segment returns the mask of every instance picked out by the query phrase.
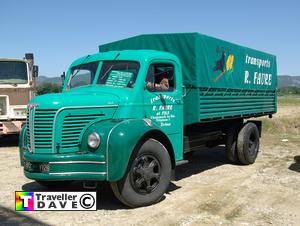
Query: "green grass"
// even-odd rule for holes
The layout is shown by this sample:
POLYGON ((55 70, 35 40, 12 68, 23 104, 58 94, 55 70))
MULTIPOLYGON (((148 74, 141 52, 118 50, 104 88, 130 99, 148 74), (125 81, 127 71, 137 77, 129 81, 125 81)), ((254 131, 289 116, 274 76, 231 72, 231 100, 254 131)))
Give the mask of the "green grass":
MULTIPOLYGON (((263 133, 275 134, 279 134, 286 135, 284 134, 299 135, 300 133, 300 111, 299 114, 292 113, 288 116, 284 116, 275 117, 271 119, 265 118, 267 117, 261 118, 261 120, 263 124, 263 133)), ((287 96, 282 96, 278 97, 278 108, 283 108, 288 106, 293 107, 300 106, 300 95, 285 95, 287 96)))
POLYGON ((262 123, 262 127, 263 133, 271 131, 275 129, 274 124, 270 119, 266 118, 263 118, 261 119, 262 123))
POLYGON ((300 115, 297 116, 293 118, 272 118, 274 119, 263 118, 261 119, 262 123, 263 133, 273 133, 288 134, 292 134, 296 135, 300 133, 300 115))
POLYGON ((300 105, 300 95, 287 95, 283 96, 278 96, 278 105, 284 105, 282 106, 291 105, 300 105))

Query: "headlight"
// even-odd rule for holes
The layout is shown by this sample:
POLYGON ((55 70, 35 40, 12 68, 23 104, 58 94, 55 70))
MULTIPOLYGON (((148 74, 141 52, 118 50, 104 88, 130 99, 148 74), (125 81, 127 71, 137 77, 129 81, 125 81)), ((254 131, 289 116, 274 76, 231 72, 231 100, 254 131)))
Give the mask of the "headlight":
POLYGON ((7 104, 8 106, 7 101, 7 97, 0 97, 0 115, 6 115, 7 113, 7 104))
POLYGON ((14 115, 17 116, 26 116, 26 109, 14 109, 14 115))
POLYGON ((91 133, 88 137, 88 146, 94 149, 99 147, 100 143, 100 136, 95 132, 91 133))

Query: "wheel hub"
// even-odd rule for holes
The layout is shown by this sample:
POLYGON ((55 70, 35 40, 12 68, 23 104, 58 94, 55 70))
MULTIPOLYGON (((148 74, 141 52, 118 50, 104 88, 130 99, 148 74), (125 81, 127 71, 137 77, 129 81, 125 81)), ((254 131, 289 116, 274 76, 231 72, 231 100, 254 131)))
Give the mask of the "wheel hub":
POLYGON ((133 164, 133 167, 131 171, 131 178, 130 176, 132 186, 137 192, 142 194, 149 193, 150 193, 155 190, 155 189, 159 184, 160 176, 160 166, 159 162, 156 157, 155 157, 151 155, 143 155, 137 158, 136 158, 133 164))

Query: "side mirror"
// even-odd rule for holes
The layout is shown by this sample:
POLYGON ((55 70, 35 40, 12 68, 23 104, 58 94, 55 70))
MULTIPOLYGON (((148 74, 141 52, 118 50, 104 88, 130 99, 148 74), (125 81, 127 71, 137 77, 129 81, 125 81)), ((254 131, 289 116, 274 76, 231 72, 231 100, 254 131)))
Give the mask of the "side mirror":
POLYGON ((63 86, 65 78, 65 73, 64 71, 61 75, 61 82, 62 86, 63 86))
POLYGON ((65 79, 65 73, 64 71, 61 75, 62 83, 65 79))
POLYGON ((38 67, 37 65, 33 65, 33 77, 38 77, 38 70, 39 72, 38 67))

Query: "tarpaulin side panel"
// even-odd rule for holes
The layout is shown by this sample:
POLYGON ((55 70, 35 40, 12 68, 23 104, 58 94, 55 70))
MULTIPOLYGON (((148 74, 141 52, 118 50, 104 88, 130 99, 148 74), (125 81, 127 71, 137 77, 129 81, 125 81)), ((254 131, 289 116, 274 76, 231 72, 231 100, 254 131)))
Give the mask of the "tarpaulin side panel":
POLYGON ((198 55, 197 64, 197 87, 218 88, 262 90, 275 90, 277 83, 276 60, 275 56, 251 49, 237 45, 228 42, 203 35, 198 35, 197 38, 198 55))

